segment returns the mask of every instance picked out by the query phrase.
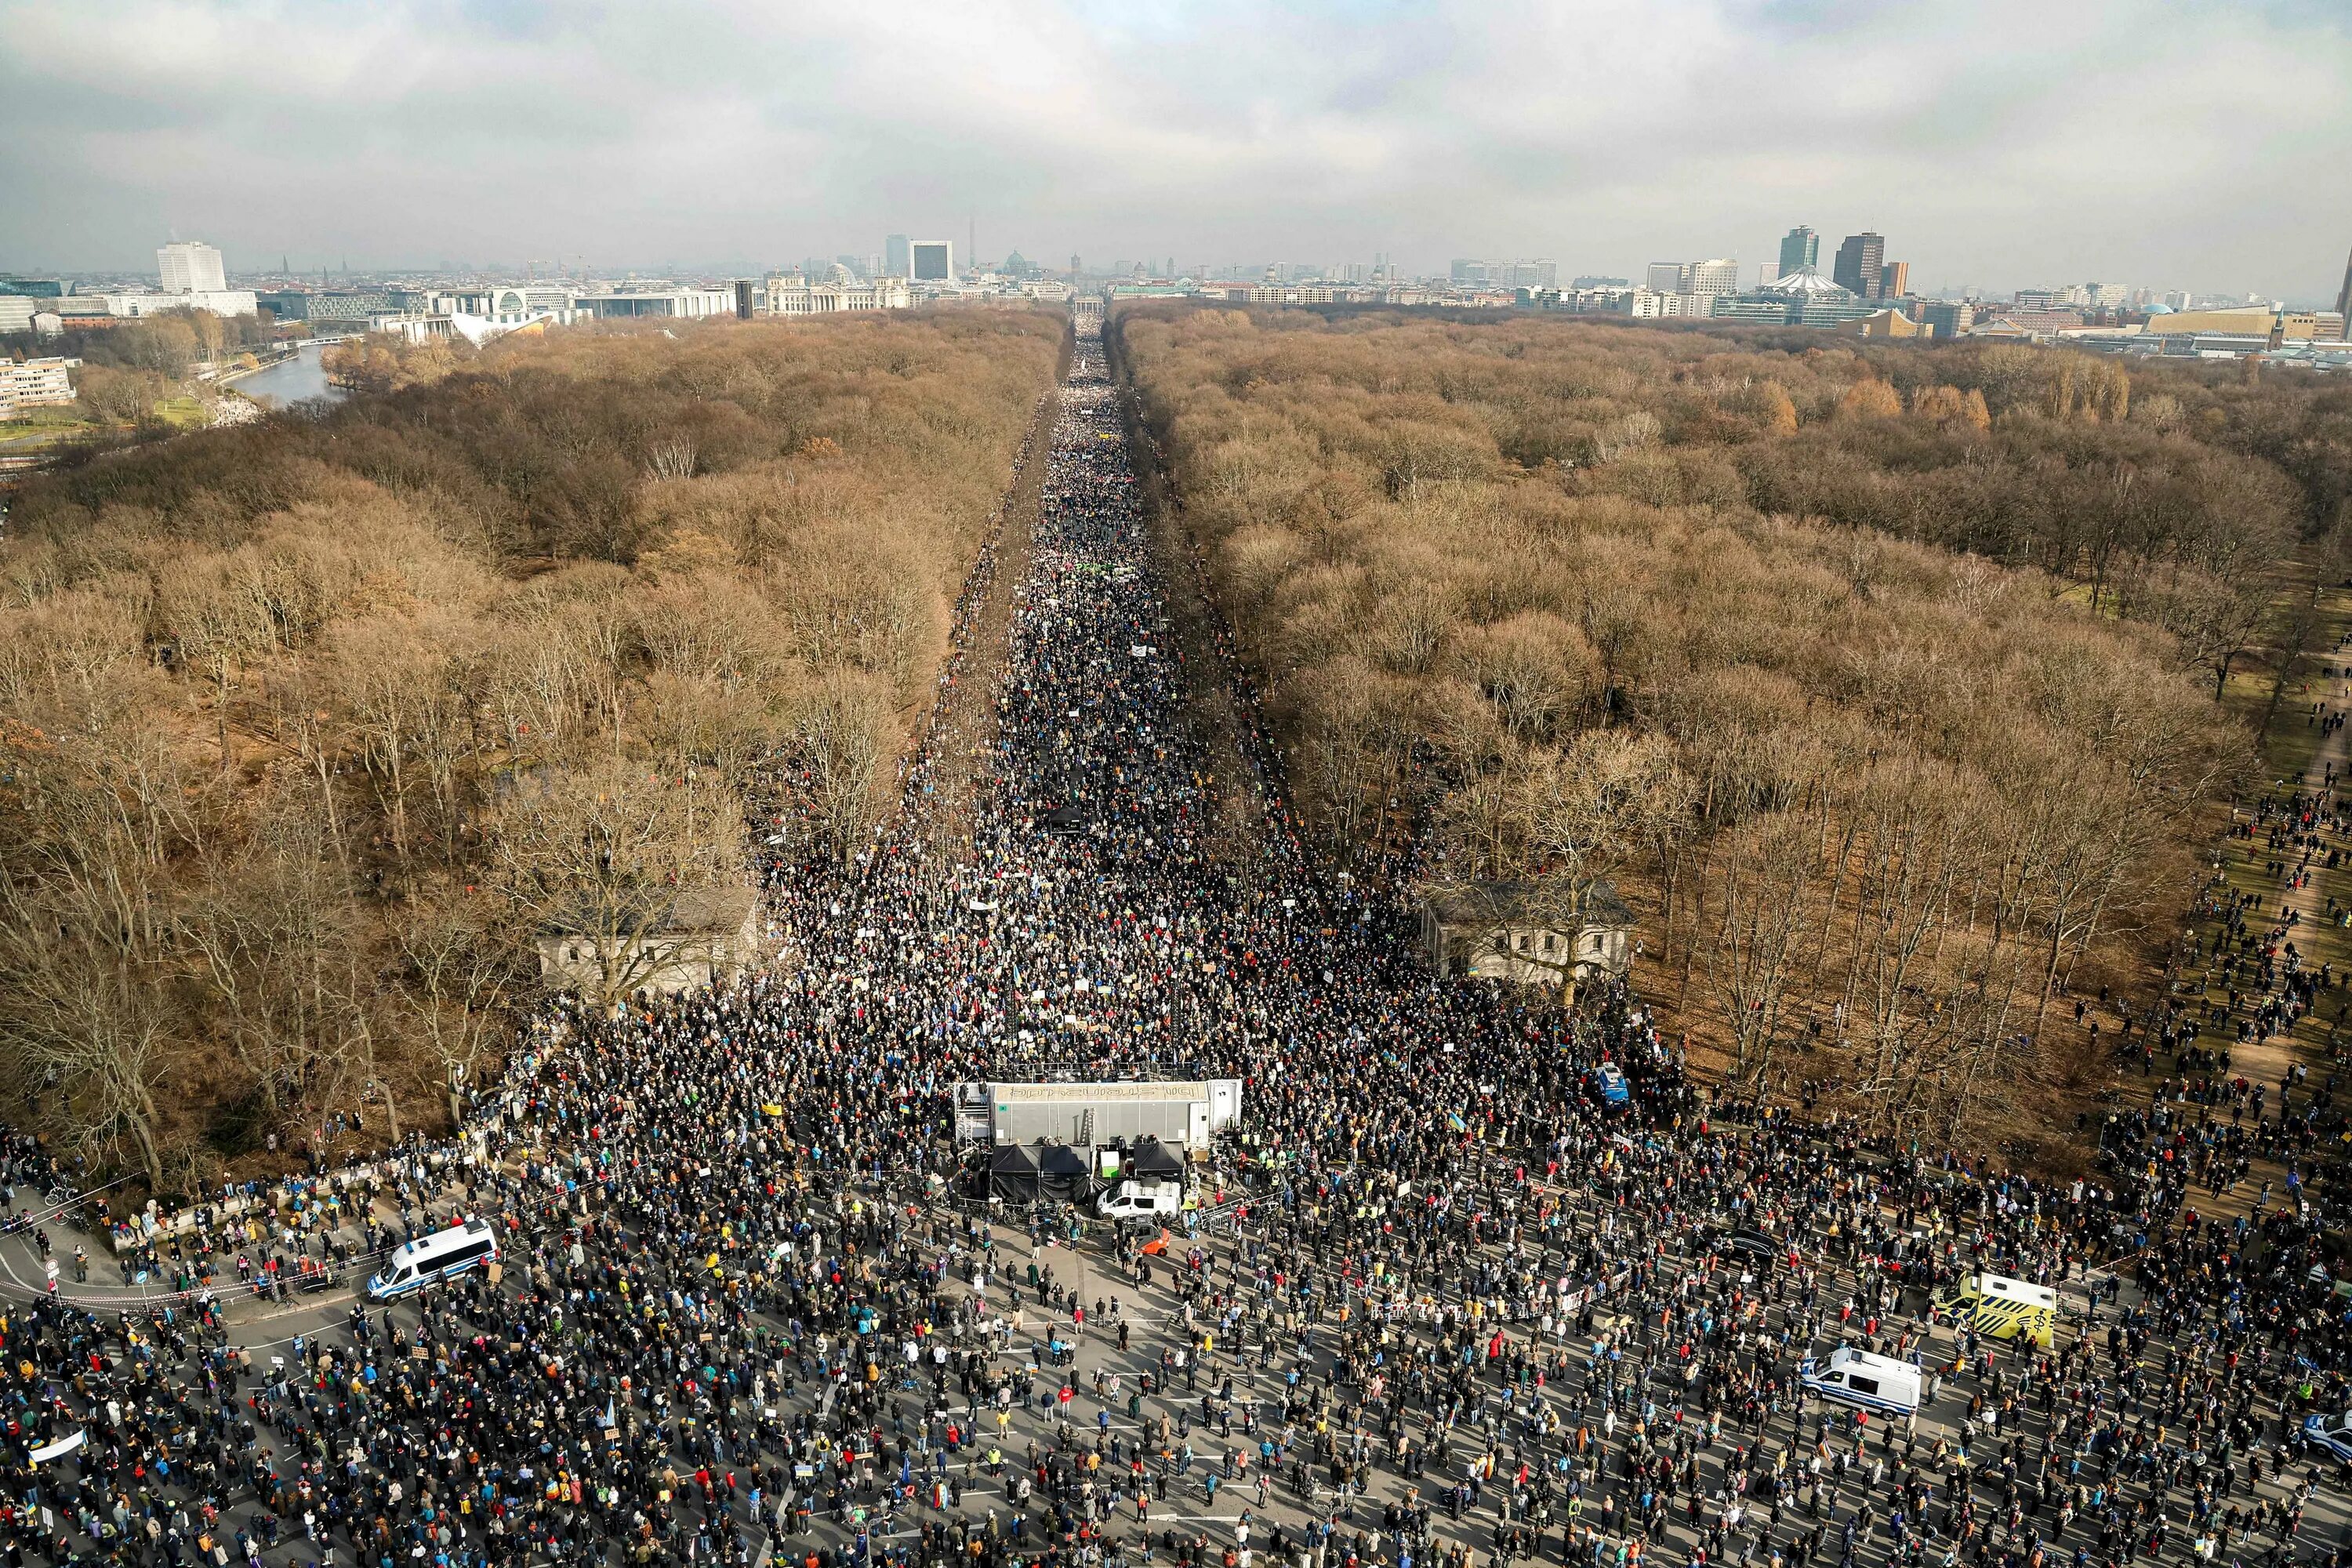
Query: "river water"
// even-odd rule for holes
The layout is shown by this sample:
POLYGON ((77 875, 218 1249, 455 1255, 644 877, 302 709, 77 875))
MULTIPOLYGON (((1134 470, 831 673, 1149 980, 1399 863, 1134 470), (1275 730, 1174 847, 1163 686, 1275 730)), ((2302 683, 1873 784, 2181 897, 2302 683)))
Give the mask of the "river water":
POLYGON ((237 391, 266 406, 283 407, 297 402, 315 399, 340 400, 347 395, 344 390, 329 384, 321 363, 322 345, 313 343, 299 349, 297 356, 268 367, 232 383, 237 391))

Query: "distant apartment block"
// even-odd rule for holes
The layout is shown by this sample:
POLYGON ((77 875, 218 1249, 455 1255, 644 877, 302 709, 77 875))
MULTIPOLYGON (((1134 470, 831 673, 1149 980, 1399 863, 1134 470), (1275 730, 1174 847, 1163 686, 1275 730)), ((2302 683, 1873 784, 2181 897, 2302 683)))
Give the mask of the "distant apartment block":
POLYGON ((75 358, 51 357, 16 362, 0 359, 0 419, 14 419, 32 406, 71 404, 76 398, 69 373, 82 363, 75 358))
POLYGON ((1660 294, 1729 294, 1738 289, 1738 263, 1734 258, 1720 258, 1691 262, 1653 262, 1646 268, 1643 287, 1651 292, 1660 294))
POLYGON ((1638 319, 1703 318, 1713 316, 1716 295, 1642 289, 1632 292, 1627 298, 1627 312, 1638 319))

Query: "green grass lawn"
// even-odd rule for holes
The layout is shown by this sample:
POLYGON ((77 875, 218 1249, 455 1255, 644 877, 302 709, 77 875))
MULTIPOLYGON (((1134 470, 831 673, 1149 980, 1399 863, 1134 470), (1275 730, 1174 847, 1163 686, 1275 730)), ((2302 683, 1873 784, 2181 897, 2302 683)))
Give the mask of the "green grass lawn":
POLYGON ((83 416, 79 405, 40 405, 21 411, 19 416, 0 425, 0 451, 24 452, 81 435, 96 428, 83 416))

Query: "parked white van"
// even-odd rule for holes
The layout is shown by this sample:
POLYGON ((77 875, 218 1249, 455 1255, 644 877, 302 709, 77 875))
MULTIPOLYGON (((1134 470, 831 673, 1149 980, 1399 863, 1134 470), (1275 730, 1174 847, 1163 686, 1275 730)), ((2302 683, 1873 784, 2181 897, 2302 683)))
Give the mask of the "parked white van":
POLYGON ((500 1257, 493 1227, 485 1220, 474 1219, 404 1244, 392 1252, 383 1270, 366 1282, 365 1294, 373 1300, 389 1300, 495 1260, 500 1257))
POLYGON ((1185 1184, 1180 1179, 1154 1180, 1128 1179, 1099 1194, 1096 1211, 1102 1218, 1124 1221, 1163 1221, 1171 1220, 1187 1207, 1185 1184))
POLYGON ((1819 1397, 1876 1411, 1906 1415, 1916 1413, 1920 1405, 1921 1370, 1906 1362, 1842 1346, 1833 1352, 1825 1368, 1808 1356, 1799 1370, 1803 1387, 1819 1397))

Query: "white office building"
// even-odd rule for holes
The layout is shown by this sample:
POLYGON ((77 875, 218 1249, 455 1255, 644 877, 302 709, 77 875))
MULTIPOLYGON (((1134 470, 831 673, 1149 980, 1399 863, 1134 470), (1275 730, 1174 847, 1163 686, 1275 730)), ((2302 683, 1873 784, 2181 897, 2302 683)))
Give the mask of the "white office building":
POLYGON ((575 295, 572 308, 579 318, 602 320, 647 318, 698 319, 735 315, 735 300, 733 289, 676 288, 656 289, 626 289, 611 292, 575 295))
POLYGON ((500 285, 489 290, 481 312, 504 324, 515 324, 546 313, 567 316, 572 309, 576 292, 566 286, 526 283, 500 285))
POLYGON ((168 292, 110 294, 103 296, 109 315, 125 318, 141 318, 175 310, 204 310, 221 316, 251 316, 258 313, 257 297, 253 290, 211 289, 168 292))
POLYGON ((216 293, 227 290, 222 253, 205 243, 176 240, 158 248, 156 252, 163 291, 173 294, 216 293))
POLYGON ((1729 294, 1737 291, 1739 286, 1738 263, 1735 258, 1708 258, 1689 264, 1686 287, 1682 291, 1694 294, 1729 294))
POLYGON ((1623 308, 1636 319, 1704 318, 1713 315, 1717 296, 1711 293, 1671 292, 1648 289, 1631 290, 1623 296, 1623 308))

